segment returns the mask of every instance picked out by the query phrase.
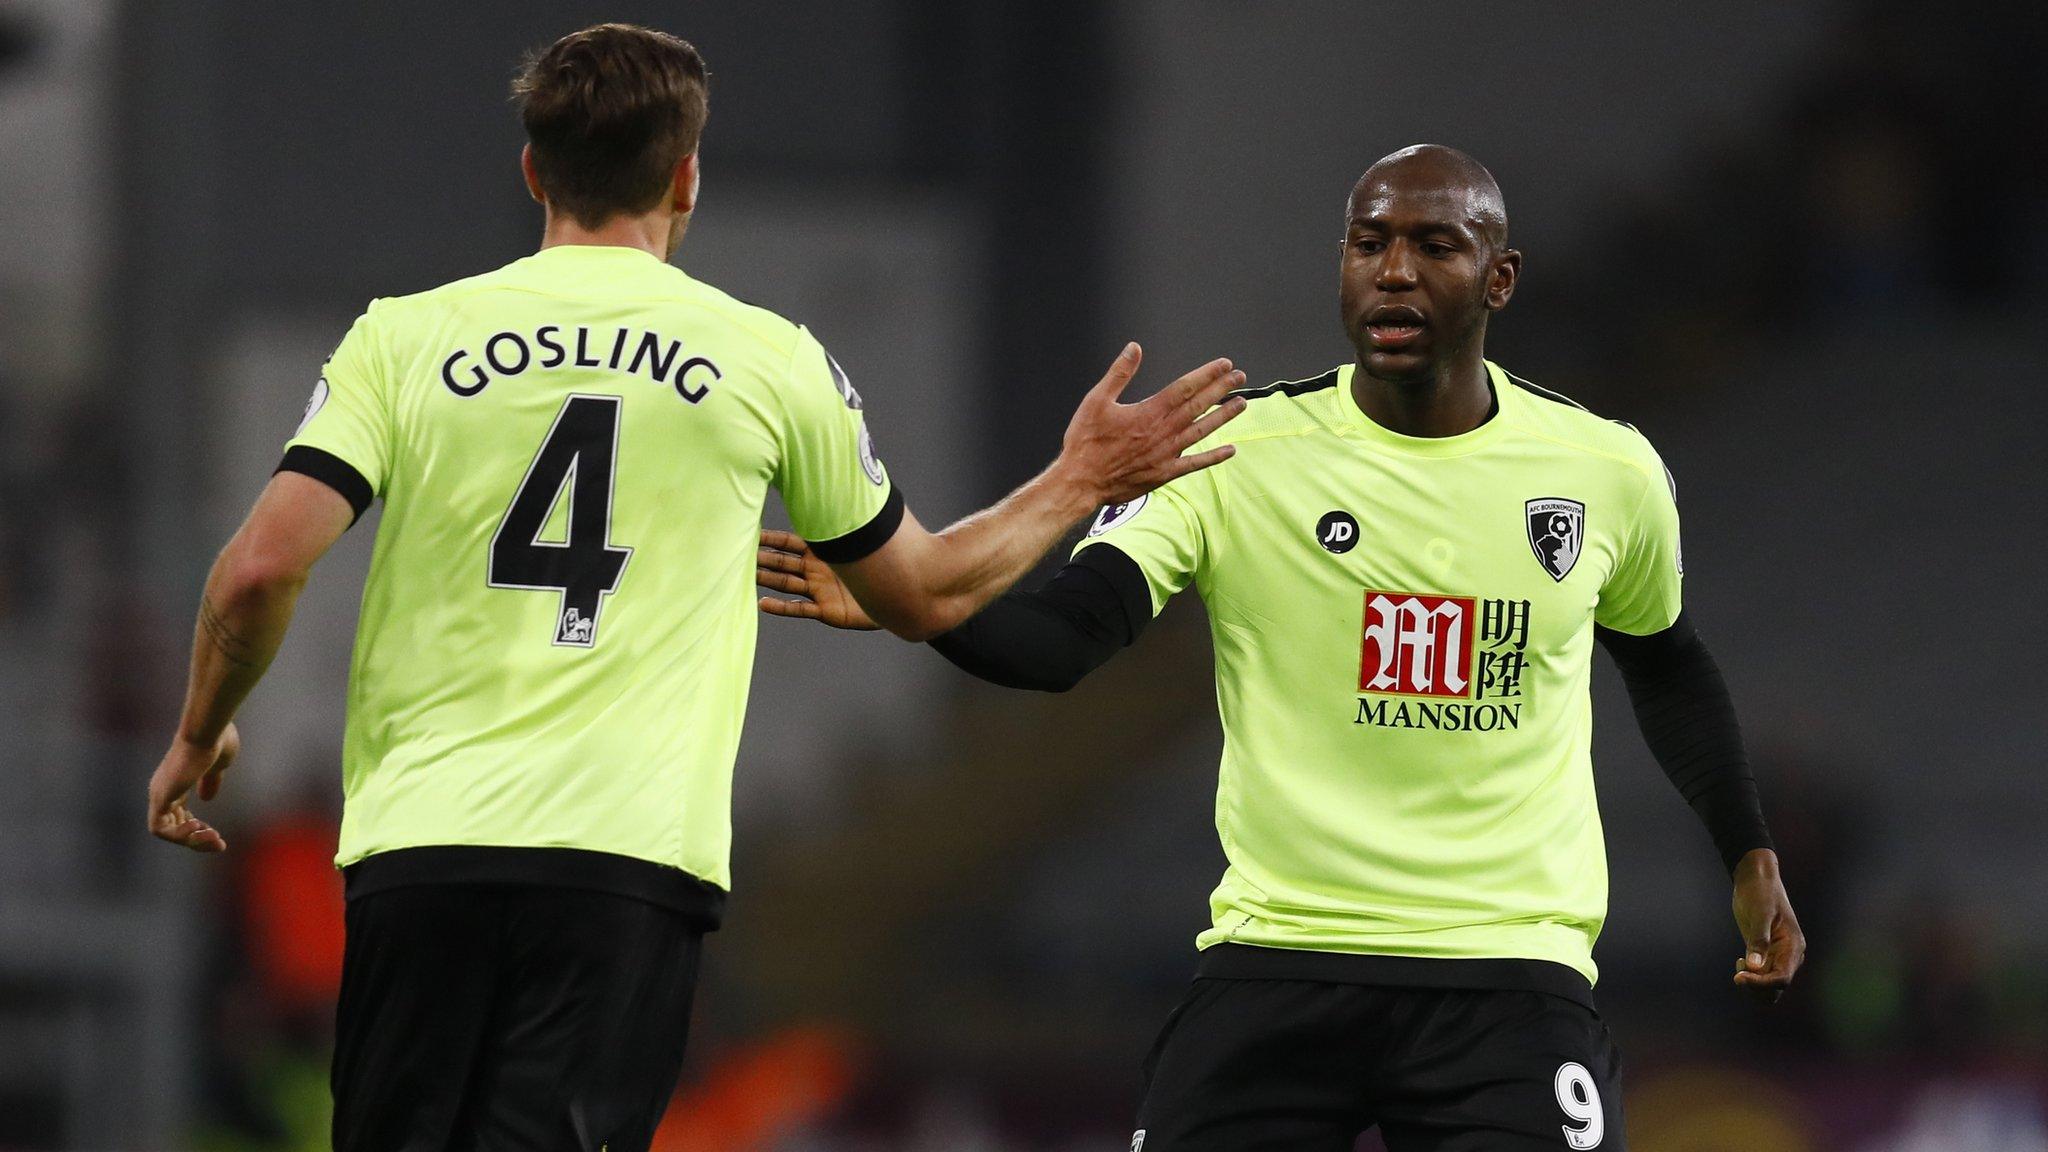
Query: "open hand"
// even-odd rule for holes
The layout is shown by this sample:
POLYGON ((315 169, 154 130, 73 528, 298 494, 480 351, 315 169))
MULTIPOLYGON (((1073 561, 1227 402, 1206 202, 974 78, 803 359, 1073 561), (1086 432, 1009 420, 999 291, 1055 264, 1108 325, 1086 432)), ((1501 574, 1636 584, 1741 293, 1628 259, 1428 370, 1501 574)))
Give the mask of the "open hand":
POLYGON ((1781 997, 1805 959, 1806 942, 1780 878, 1776 854, 1767 848, 1751 851, 1738 864, 1734 877, 1733 912, 1745 944, 1745 954, 1736 961, 1734 983, 1774 1003, 1781 997))
POLYGON ((1093 492, 1096 506, 1124 503, 1191 472, 1221 463, 1235 452, 1229 444, 1187 457, 1181 453, 1244 411, 1246 400, 1226 395, 1245 381, 1228 359, 1217 359, 1183 376, 1146 400, 1126 405, 1117 400, 1135 374, 1143 355, 1137 344, 1128 344, 1099 383, 1085 396, 1070 423, 1056 467, 1064 469, 1093 492))
POLYGON ((828 564, 817 558, 804 540, 793 533, 763 529, 757 559, 757 586, 804 599, 789 600, 763 596, 759 602, 762 611, 771 615, 817 620, 835 628, 854 630, 875 630, 879 627, 860 606, 828 564))
POLYGON ((195 744, 177 736, 150 781, 148 825, 152 835, 203 853, 224 852, 228 846, 219 832, 189 812, 185 799, 196 789, 199 799, 210 801, 219 793, 223 773, 230 767, 240 750, 239 732, 231 722, 211 746, 195 744))

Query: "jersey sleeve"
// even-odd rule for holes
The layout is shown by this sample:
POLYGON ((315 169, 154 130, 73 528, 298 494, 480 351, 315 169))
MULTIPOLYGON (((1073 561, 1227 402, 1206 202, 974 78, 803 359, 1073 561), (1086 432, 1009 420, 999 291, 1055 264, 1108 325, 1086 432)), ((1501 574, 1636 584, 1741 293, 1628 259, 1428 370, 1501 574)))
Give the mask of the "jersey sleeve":
POLYGON ((1675 482, 1653 451, 1648 453, 1655 470, 1623 535, 1621 555, 1601 590, 1595 616, 1597 624, 1630 635, 1646 635, 1664 630, 1676 620, 1681 609, 1683 567, 1675 482))
POLYGON ((862 400, 844 372, 807 329, 801 328, 788 373, 781 458, 775 480, 797 534, 804 537, 818 556, 830 563, 845 563, 866 557, 887 542, 902 521, 904 504, 877 455, 864 419, 862 400))
MULTIPOLYGON (((1196 580, 1208 563, 1210 538, 1217 502, 1213 469, 1193 473, 1130 502, 1102 508, 1073 552, 1076 558, 1091 547, 1107 544, 1128 556, 1142 572, 1151 594, 1150 612, 1156 617, 1170 598, 1196 580)), ((1188 451, 1201 451, 1210 446, 1204 441, 1188 451)))
POLYGON ((352 327, 323 367, 298 430, 288 441, 278 471, 297 471, 329 485, 349 501, 358 519, 385 487, 390 461, 391 432, 387 372, 377 342, 372 306, 352 327))

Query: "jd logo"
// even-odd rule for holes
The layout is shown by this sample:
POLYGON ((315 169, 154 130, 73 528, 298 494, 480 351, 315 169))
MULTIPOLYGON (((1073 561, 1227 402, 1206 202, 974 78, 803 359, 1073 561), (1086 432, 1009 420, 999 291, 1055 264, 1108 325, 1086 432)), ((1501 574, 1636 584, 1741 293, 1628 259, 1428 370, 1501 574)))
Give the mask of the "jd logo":
POLYGON ((1316 537, 1319 544, 1332 554, 1342 554, 1351 550, 1358 543, 1359 531, 1358 521, 1349 513, 1341 510, 1334 510, 1323 515, 1316 526, 1316 537))

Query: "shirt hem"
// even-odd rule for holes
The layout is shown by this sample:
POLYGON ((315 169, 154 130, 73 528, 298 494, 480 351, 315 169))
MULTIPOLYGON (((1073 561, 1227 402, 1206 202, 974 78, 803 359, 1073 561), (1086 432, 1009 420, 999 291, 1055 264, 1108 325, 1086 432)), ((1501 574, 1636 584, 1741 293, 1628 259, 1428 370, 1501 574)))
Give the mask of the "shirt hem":
POLYGON ((667 908, 701 922, 705 931, 715 930, 722 921, 727 892, 679 868, 619 854, 574 848, 439 845, 386 850, 343 867, 346 898, 352 901, 384 891, 422 885, 507 885, 564 888, 611 893, 667 908))
POLYGON ((1557 996, 1594 1009, 1591 985, 1583 974, 1561 962, 1529 958, 1449 958, 1350 953, 1232 943, 1214 944, 1200 954, 1197 978, 1283 980, 1398 987, 1537 992, 1557 996))

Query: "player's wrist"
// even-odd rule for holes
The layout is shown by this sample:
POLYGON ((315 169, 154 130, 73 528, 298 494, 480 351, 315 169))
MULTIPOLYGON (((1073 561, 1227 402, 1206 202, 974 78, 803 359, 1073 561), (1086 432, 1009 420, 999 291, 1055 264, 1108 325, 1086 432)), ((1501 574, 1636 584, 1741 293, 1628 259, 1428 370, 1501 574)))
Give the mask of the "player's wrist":
POLYGON ((1779 862, 1774 850, 1770 848, 1756 848, 1745 853, 1736 863, 1733 874, 1737 882, 1752 879, 1773 879, 1779 876, 1779 862))
POLYGON ((1039 478, 1047 499, 1059 515, 1063 523, 1072 523, 1091 515, 1108 501, 1107 484, 1083 465, 1077 462, 1067 453, 1063 453, 1039 478))
POLYGON ((187 750, 200 753, 211 753, 217 750, 225 740, 228 725, 224 723, 216 727, 202 723, 181 723, 174 735, 174 743, 187 750))

